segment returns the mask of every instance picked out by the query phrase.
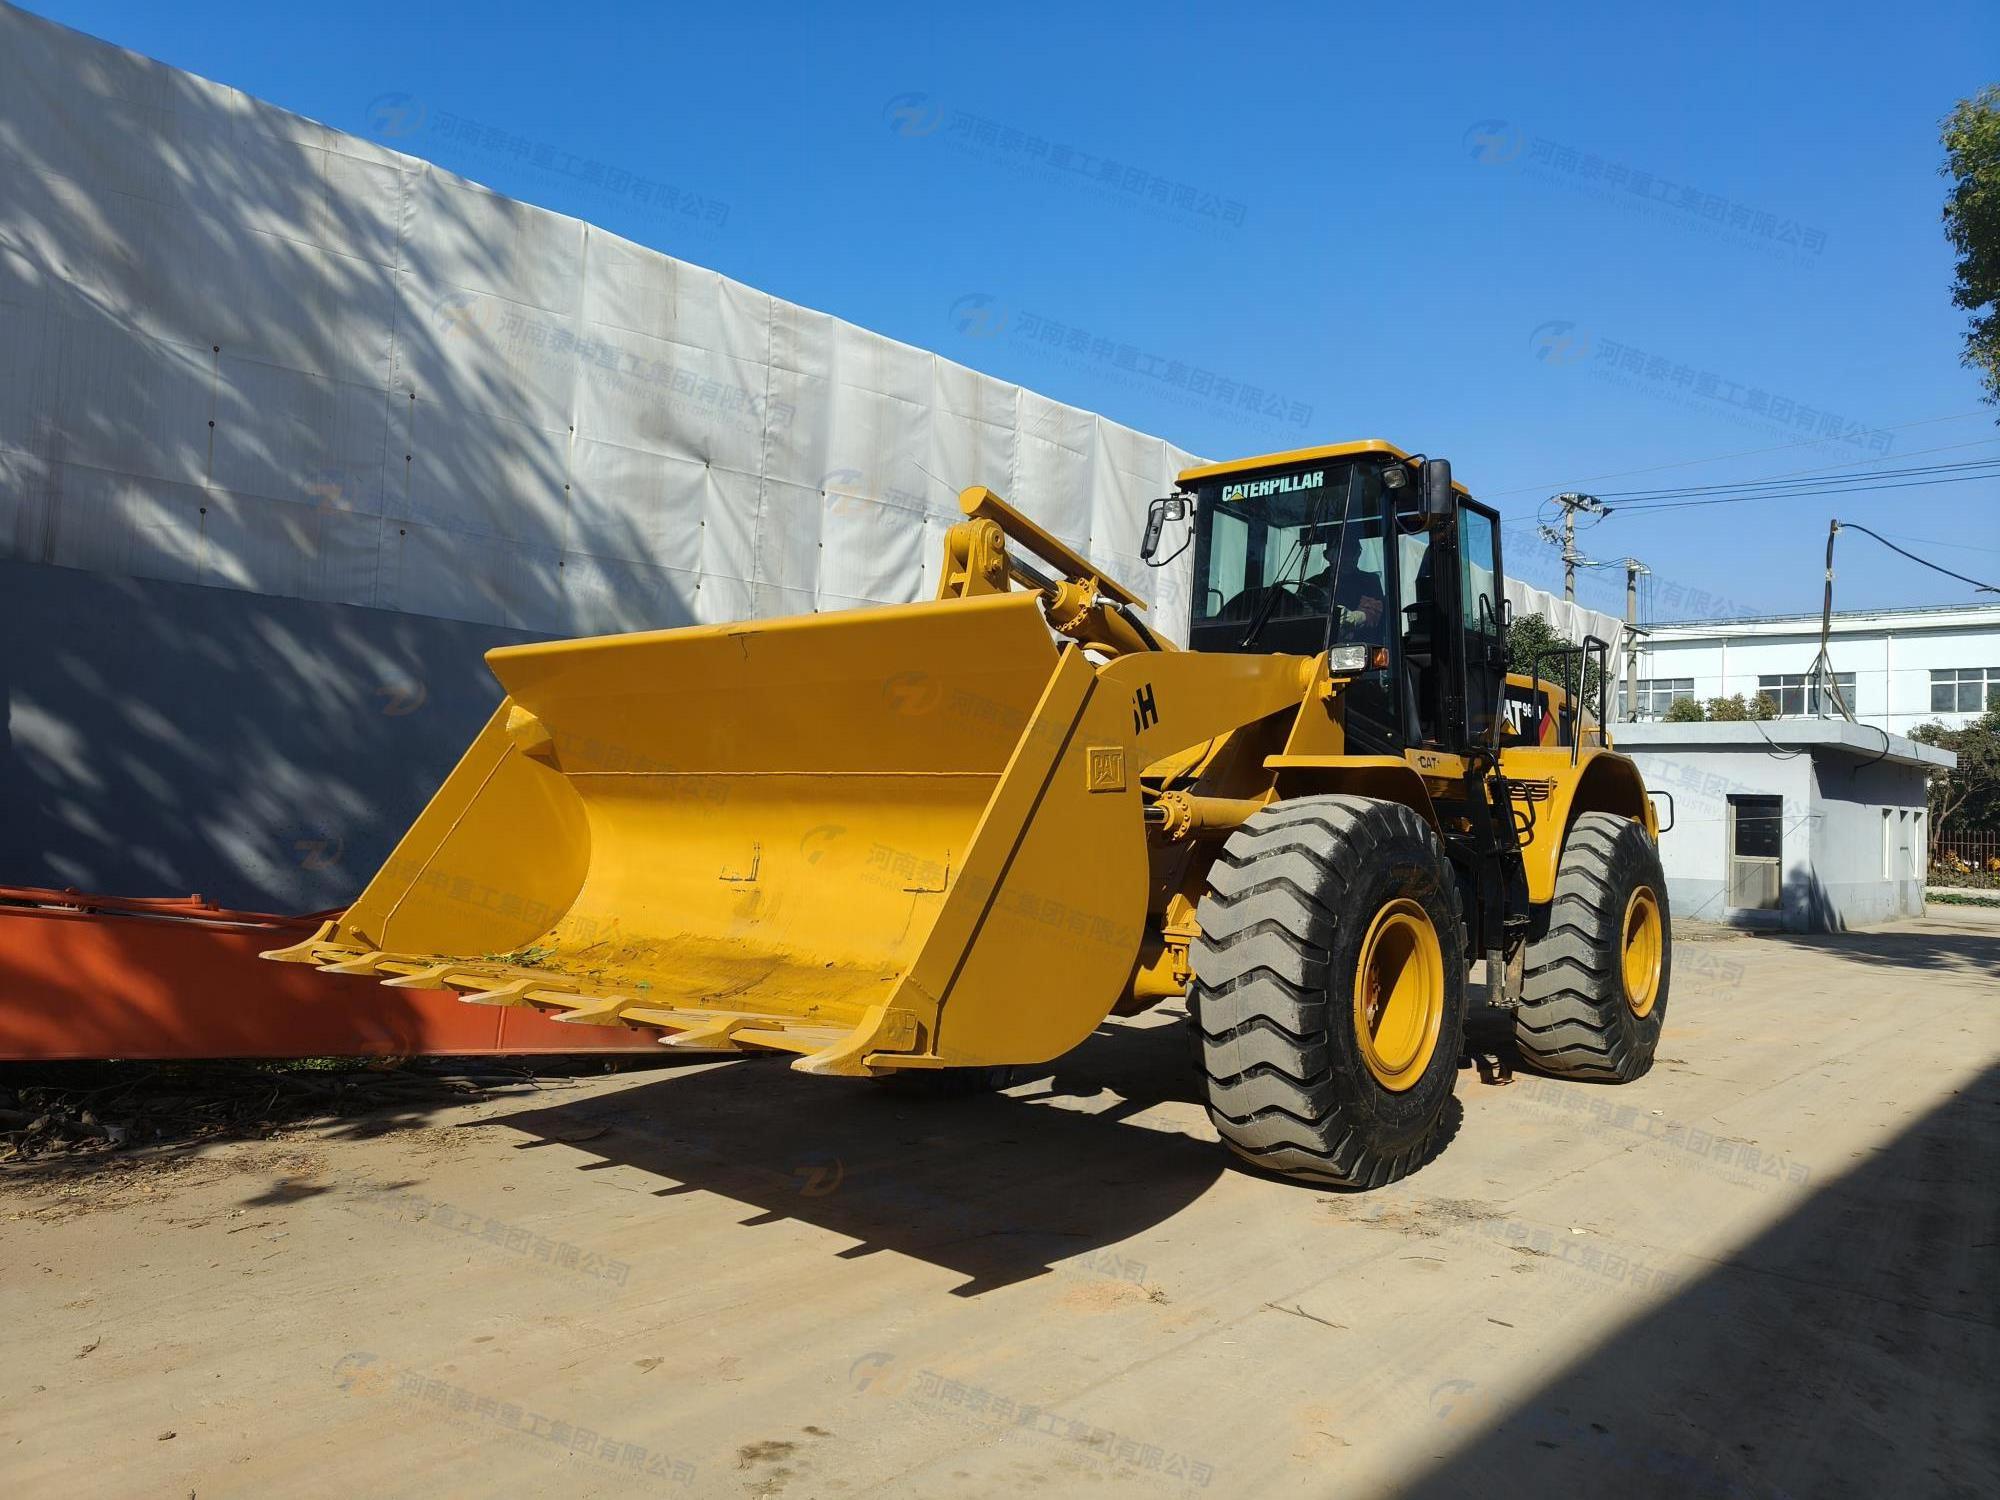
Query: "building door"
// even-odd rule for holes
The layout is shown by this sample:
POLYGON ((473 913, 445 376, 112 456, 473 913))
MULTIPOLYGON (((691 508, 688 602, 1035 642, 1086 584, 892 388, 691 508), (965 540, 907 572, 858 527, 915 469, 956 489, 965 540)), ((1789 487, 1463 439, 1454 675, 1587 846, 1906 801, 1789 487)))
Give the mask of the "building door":
POLYGON ((1779 910, 1781 903, 1783 808, 1781 797, 1738 795, 1729 797, 1729 852, 1727 874, 1727 905, 1734 909, 1779 910))

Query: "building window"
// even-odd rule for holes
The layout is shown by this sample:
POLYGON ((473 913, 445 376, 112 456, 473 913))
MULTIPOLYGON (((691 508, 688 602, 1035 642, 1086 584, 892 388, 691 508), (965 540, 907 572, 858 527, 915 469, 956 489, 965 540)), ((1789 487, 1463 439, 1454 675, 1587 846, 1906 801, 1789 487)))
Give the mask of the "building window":
POLYGON ((1922 860, 1919 839, 1921 832, 1921 814, 1911 809, 1883 808, 1883 861, 1882 876, 1885 881, 1906 882, 1922 880, 1922 860))
POLYGON ((1694 696, 1694 678, 1640 679, 1636 685, 1636 717, 1644 721, 1662 718, 1672 703, 1681 700, 1692 700, 1694 696))
POLYGON ((1934 669, 1930 671, 1931 691, 1931 709, 1935 712, 1981 713, 1991 706, 2000 706, 1995 697, 2000 694, 2000 667, 1934 669))
MULTIPOLYGON (((1837 711, 1829 696, 1822 709, 1822 679, 1812 674, 1761 675, 1758 680, 1760 696, 1768 697, 1776 706, 1780 717, 1818 716, 1823 711, 1829 714, 1837 711)), ((1855 712, 1855 674, 1851 672, 1835 672, 1832 676, 1848 709, 1855 712)))

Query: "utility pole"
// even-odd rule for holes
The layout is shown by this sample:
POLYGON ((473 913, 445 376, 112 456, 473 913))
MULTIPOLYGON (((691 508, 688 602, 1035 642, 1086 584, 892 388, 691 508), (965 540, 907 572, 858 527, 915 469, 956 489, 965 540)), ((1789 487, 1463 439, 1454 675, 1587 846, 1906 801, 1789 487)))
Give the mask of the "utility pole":
POLYGON ((1851 722, 1855 719, 1851 706, 1847 704, 1834 676, 1830 656, 1830 638, 1833 592, 1835 578, 1834 563, 1835 542, 1842 527, 1838 519, 1831 519, 1826 543, 1821 635, 1818 652, 1808 676, 1808 688, 1816 700, 1817 717, 1827 718, 1826 706, 1829 702, 1840 711, 1841 716, 1851 722))
POLYGON ((1636 722, 1638 718, 1636 696, 1637 674, 1636 647, 1638 635, 1637 608, 1637 579, 1642 574, 1650 574, 1650 569, 1637 559, 1628 556, 1622 560, 1626 575, 1626 607, 1625 611, 1626 633, 1625 651, 1626 667, 1626 722, 1636 722))
POLYGON ((1562 509, 1563 517, 1560 534, 1551 526, 1543 525, 1539 529, 1544 539, 1560 547, 1564 566, 1564 595, 1566 602, 1575 602, 1575 572, 1579 563, 1589 565, 1575 548, 1575 518, 1578 511, 1601 518, 1611 513, 1611 509, 1595 496, 1574 492, 1566 492, 1552 497, 1550 502, 1562 509))

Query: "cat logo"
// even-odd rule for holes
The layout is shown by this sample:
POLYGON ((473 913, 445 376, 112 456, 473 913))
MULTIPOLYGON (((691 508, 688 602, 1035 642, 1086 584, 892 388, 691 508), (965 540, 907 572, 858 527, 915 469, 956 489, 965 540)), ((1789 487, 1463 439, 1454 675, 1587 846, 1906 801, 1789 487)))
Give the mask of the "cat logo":
POLYGON ((1553 743, 1557 736, 1556 715, 1554 711, 1542 712, 1545 705, 1541 696, 1511 683, 1507 687, 1504 708, 1504 720, 1507 733, 1517 741, 1532 738, 1539 744, 1546 745, 1553 743))

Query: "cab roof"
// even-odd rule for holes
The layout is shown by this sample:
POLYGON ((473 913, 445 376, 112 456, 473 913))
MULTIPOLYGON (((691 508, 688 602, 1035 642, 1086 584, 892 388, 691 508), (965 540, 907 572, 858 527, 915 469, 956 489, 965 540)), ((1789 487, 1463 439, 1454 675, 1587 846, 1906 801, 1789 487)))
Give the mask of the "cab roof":
MULTIPOLYGON (((1382 439, 1366 439, 1270 453, 1203 465, 1183 471, 1177 477, 1177 483, 1184 485, 1212 478, 1290 466, 1301 463, 1346 458, 1369 454, 1384 455, 1403 462, 1408 462, 1412 454, 1382 439)), ((1453 489, 1469 498, 1469 489, 1454 480, 1453 489)))

